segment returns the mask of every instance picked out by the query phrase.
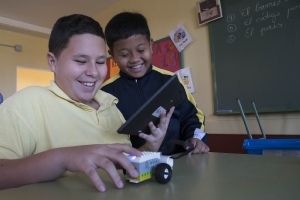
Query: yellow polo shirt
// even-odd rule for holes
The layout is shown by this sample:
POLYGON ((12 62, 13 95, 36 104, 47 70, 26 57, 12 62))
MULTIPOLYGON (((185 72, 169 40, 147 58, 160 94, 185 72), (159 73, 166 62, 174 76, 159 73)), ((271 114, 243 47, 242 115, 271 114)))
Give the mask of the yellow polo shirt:
POLYGON ((117 129, 126 121, 115 105, 118 101, 114 96, 100 90, 97 93, 94 98, 100 105, 98 110, 86 105, 72 100, 52 81, 50 86, 45 88, 36 86, 26 88, 16 93, 0 105, 0 158, 9 159, 15 159, 25 157, 54 148, 93 144, 104 144, 119 143, 131 145, 128 135, 118 134, 117 129))

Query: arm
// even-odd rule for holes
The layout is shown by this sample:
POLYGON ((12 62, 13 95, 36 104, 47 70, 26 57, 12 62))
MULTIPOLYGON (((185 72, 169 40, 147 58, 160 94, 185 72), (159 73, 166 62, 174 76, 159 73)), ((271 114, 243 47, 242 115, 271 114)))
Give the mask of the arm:
MULTIPOLYGON (((34 183, 52 180, 56 178, 68 170, 72 172, 82 172, 88 175, 99 191, 105 191, 105 187, 103 183, 96 172, 96 168, 101 168, 107 172, 118 188, 121 188, 123 185, 115 167, 121 166, 136 176, 137 174, 132 165, 123 153, 136 154, 138 157, 141 153, 137 150, 127 145, 113 144, 115 145, 94 145, 67 147, 48 150, 51 146, 46 148, 42 153, 34 154, 38 146, 36 142, 37 133, 41 133, 45 124, 44 120, 33 113, 26 112, 28 109, 23 110, 25 103, 31 108, 34 109, 34 106, 43 107, 39 105, 28 104, 29 100, 27 99, 28 95, 22 95, 24 91, 16 94, 16 96, 0 106, 0 189, 4 189, 8 188, 21 186, 34 183), (27 101, 20 101, 19 95, 26 97, 27 101)), ((36 110, 41 111, 38 107, 36 110)))
POLYGON ((149 134, 140 133, 139 136, 140 137, 146 140, 146 143, 138 149, 141 151, 154 151, 154 152, 158 151, 165 136, 169 123, 171 117, 175 108, 173 106, 166 115, 166 112, 162 112, 160 118, 160 123, 159 123, 156 128, 152 122, 149 123, 149 127, 150 129, 152 134, 148 135, 149 134))
POLYGON ((0 175, 1 179, 0 184, 0 189, 4 189, 21 186, 34 183, 52 180, 56 178, 68 170, 72 172, 83 172, 90 178, 99 191, 105 191, 105 186, 98 175, 96 169, 101 168, 107 172, 117 187, 122 189, 123 183, 115 167, 121 166, 133 176, 137 178, 138 174, 134 167, 123 153, 123 152, 140 156, 141 152, 127 145, 117 144, 112 144, 110 145, 92 145, 60 148, 51 150, 20 159, 12 160, 0 159, 0 175))
MULTIPOLYGON (((189 91, 183 86, 186 92, 187 97, 184 101, 180 106, 181 119, 180 120, 181 134, 185 140, 193 144, 194 144, 195 149, 190 153, 204 153, 209 152, 209 148, 206 143, 205 143, 207 139, 207 135, 204 131, 204 116, 203 112, 199 109, 197 108, 196 103, 193 97, 189 91)), ((188 147, 185 148, 188 149, 188 147)))

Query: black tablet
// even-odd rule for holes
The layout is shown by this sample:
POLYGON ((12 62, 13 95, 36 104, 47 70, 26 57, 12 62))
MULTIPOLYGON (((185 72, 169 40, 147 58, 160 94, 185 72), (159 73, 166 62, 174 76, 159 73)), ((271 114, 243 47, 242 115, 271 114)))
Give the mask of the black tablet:
POLYGON ((172 106, 176 107, 181 103, 185 96, 185 92, 183 87, 179 81, 177 75, 174 75, 146 102, 116 131, 121 134, 137 135, 142 132, 143 133, 150 134, 150 130, 147 124, 152 121, 155 126, 159 123, 160 119, 160 113, 166 109, 167 113, 172 106))

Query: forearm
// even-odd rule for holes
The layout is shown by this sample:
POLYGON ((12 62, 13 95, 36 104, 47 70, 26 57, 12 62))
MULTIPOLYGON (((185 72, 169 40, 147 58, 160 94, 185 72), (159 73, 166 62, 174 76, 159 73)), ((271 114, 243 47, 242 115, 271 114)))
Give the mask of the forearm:
POLYGON ((190 93, 189 91, 186 91, 187 96, 186 100, 182 102, 178 108, 180 111, 180 119, 181 135, 184 140, 195 137, 194 136, 195 130, 199 129, 203 131, 205 130, 205 122, 204 124, 205 118, 204 113, 198 108, 195 101, 193 97, 190 93))
POLYGON ((184 120, 180 121, 180 127, 181 125, 180 134, 184 140, 191 138, 192 138, 198 135, 197 133, 202 132, 204 133, 204 128, 203 119, 202 121, 197 117, 196 113, 193 114, 185 116, 184 120))
POLYGON ((25 158, 13 160, 8 160, 0 159, 0 189, 4 189, 21 186, 34 183, 52 180, 56 178, 65 172, 65 170, 61 163, 62 159, 62 154, 58 149, 56 150, 51 150, 41 153, 25 158))

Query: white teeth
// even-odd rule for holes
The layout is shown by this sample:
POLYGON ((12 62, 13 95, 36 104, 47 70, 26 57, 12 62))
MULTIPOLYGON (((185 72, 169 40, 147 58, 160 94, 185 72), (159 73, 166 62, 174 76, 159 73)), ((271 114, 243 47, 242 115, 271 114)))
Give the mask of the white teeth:
POLYGON ((85 86, 89 86, 90 87, 94 85, 94 83, 82 82, 85 86))
POLYGON ((141 66, 143 65, 138 65, 131 68, 135 69, 143 67, 141 66))

